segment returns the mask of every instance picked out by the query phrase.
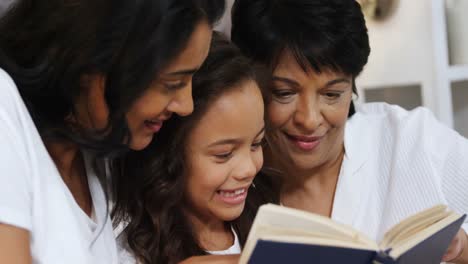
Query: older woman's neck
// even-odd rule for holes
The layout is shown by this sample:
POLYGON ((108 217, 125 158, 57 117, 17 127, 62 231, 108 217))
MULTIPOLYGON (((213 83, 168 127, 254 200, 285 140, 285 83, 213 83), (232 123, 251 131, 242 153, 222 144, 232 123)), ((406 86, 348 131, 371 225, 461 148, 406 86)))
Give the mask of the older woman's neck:
POLYGON ((285 164, 278 161, 270 160, 266 162, 272 164, 276 164, 275 168, 281 171, 283 176, 280 194, 281 203, 286 206, 295 208, 323 215, 330 217, 332 212, 333 203, 334 197, 344 155, 344 148, 334 158, 320 166, 309 170, 302 170, 290 164, 285 164))

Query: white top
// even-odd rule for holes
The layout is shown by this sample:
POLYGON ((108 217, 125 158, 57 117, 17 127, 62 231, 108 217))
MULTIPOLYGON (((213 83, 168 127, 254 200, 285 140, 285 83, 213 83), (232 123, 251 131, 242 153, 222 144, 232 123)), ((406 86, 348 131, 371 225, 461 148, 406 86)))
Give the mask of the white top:
MULTIPOLYGON (((125 224, 121 223, 114 231, 118 238, 117 242, 118 246, 119 256, 119 264, 134 264, 138 263, 134 255, 129 248, 128 244, 126 241, 126 237, 123 231, 125 224)), ((238 237, 234 229, 232 227, 231 229, 234 236, 234 242, 232 246, 225 250, 217 251, 205 251, 209 254, 214 255, 224 255, 239 254, 241 253, 241 249, 238 237)))
MULTIPOLYGON (((93 205, 93 219, 87 216, 77 204, 68 188, 63 181, 45 147, 13 81, 4 71, 0 69, 0 223, 12 225, 29 231, 31 239, 30 247, 33 263, 40 264, 65 263, 69 264, 98 263, 117 263, 117 253, 115 239, 112 229, 112 224, 107 212, 105 196, 101 185, 90 166, 86 168, 93 205)), ((84 156, 88 166, 90 157, 84 156)))
MULTIPOLYGON (((371 103, 358 107, 358 112, 346 123, 344 144, 346 152, 339 177, 333 205, 332 219, 350 225, 366 234, 372 239, 380 241, 386 231, 406 217, 439 203, 446 204, 452 209, 460 213, 468 213, 468 140, 436 120, 431 112, 423 107, 409 112, 399 107, 381 103, 371 103)), ((463 228, 468 231, 468 223, 464 222, 463 228)))
POLYGON ((124 231, 124 230, 128 223, 124 222, 120 222, 118 226, 114 229, 114 233, 117 238, 117 248, 118 252, 119 264, 134 264, 138 263, 135 256, 129 246, 127 241, 127 237, 125 232, 124 231))
POLYGON ((212 255, 228 255, 239 254, 241 253, 241 249, 239 241, 237 234, 233 228, 231 228, 234 238, 234 242, 232 246, 225 250, 215 251, 205 251, 208 253, 212 255))

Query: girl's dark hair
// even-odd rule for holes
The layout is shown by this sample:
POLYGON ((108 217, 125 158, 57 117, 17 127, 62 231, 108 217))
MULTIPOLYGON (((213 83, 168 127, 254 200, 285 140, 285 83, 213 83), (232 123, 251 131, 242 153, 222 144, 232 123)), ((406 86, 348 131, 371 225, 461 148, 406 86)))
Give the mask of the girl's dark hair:
MULTIPOLYGON (((258 62, 275 67, 282 52, 287 49, 292 52, 300 66, 305 70, 308 65, 318 73, 326 69, 342 72, 353 76, 353 92, 357 94, 354 78, 360 73, 367 62, 370 51, 369 41, 364 18, 359 5, 356 0, 236 0, 232 10, 232 28, 231 37, 234 43, 239 46, 243 53, 258 62)), ((355 113, 354 106, 352 102, 349 117, 355 113)))
MULTIPOLYGON (((190 256, 207 254, 197 243, 192 226, 183 213, 183 208, 185 184, 184 173, 187 168, 185 155, 188 135, 210 106, 212 102, 223 94, 238 87, 245 81, 254 80, 263 88, 264 80, 247 58, 243 57, 238 49, 226 39, 215 33, 208 57, 202 67, 194 76, 193 83, 194 113, 186 117, 175 117, 168 121, 157 135, 149 147, 142 151, 128 153, 121 163, 124 173, 136 176, 127 183, 127 191, 129 195, 116 204, 114 216, 117 223, 123 222, 127 225, 123 234, 130 249, 142 263, 176 263, 190 256), (130 196, 136 192, 138 196, 130 196)), ((272 195, 268 193, 269 179, 262 175, 255 179, 255 187, 249 193, 244 211, 241 217, 232 223, 238 232, 241 243, 245 240, 259 204, 266 202, 272 195)))
POLYGON ((203 8, 209 0, 137 0, 133 1, 119 0, 19 0, 0 21, 0 65, 14 80, 42 137, 53 140, 69 140, 78 144, 82 147, 104 154, 118 153, 126 149, 131 136, 124 116, 132 104, 147 89, 158 74, 185 46, 197 23, 202 20, 215 21, 223 11, 213 8, 208 15, 203 8), (100 131, 90 131, 66 121, 75 113, 74 105, 87 84, 83 82, 83 75, 101 74, 106 77, 105 97, 109 110, 109 120, 107 128, 100 131))

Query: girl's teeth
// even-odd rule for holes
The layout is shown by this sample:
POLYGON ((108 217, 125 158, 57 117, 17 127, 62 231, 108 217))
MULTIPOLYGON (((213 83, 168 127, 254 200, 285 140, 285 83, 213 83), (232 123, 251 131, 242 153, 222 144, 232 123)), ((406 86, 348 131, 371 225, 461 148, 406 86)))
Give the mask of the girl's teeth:
POLYGON ((237 195, 244 193, 246 191, 243 189, 239 189, 241 190, 236 190, 235 193, 237 195))
POLYGON ((226 197, 233 197, 244 193, 245 191, 245 189, 238 189, 240 190, 232 191, 219 191, 219 194, 226 197))

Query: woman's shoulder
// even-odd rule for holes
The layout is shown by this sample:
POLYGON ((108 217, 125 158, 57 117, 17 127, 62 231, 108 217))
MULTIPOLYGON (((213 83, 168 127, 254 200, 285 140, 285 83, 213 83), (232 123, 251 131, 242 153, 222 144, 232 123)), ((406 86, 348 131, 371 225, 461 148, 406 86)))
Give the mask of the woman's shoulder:
POLYGON ((16 84, 12 78, 7 72, 0 68, 0 136, 15 138, 8 143, 13 145, 16 150, 24 149, 27 152, 26 149, 39 149, 38 144, 42 144, 42 140, 34 122, 26 105, 21 96, 16 84))
MULTIPOLYGON (((3 95, 0 98, 4 98, 6 96, 12 96, 19 93, 16 85, 11 76, 5 71, 1 68, 0 69, 0 87, 1 87, 0 91, 0 95, 3 95)), ((3 99, 2 99, 2 101, 7 101, 3 99)))
POLYGON ((403 149, 408 150, 417 148, 422 153, 439 156, 441 152, 449 152, 452 147, 461 144, 466 146, 467 140, 455 131, 439 121, 431 111, 424 107, 418 107, 412 110, 406 110, 398 106, 384 103, 371 103, 358 106, 356 114, 350 118, 346 126, 345 141, 348 145, 357 144, 352 142, 359 141, 361 145, 355 147, 361 150, 363 141, 377 149, 403 149))
POLYGON ((434 115, 428 108, 422 107, 417 107, 411 110, 407 110, 397 105, 394 105, 382 102, 376 103, 367 103, 356 106, 357 110, 355 114, 365 116, 370 118, 394 121, 403 121, 409 119, 419 118, 430 119, 435 119, 434 115))
POLYGON ((12 119, 16 116, 23 115, 29 113, 27 110, 25 105, 20 95, 17 87, 15 83, 9 74, 0 68, 0 118, 5 119, 5 118, 12 119))
POLYGON ((426 128, 443 126, 443 124, 437 120, 433 113, 427 108, 421 106, 411 110, 407 110, 397 105, 393 105, 385 103, 367 103, 358 106, 355 115, 349 120, 349 124, 361 127, 367 127, 371 130, 377 130, 379 131, 384 130, 388 132, 393 131, 406 132, 413 133, 416 129, 418 130, 422 127, 426 128))
POLYGON ((14 83, 11 77, 6 71, 1 68, 0 69, 0 82, 3 86, 4 83, 8 83, 9 81, 9 83, 14 85, 14 83))
POLYGON ((428 109, 423 107, 419 107, 409 111, 404 109, 399 106, 382 103, 371 103, 358 106, 355 114, 347 121, 345 132, 345 147, 351 151, 352 149, 361 150, 366 148, 370 151, 377 152, 383 149, 392 150, 399 149, 403 149, 407 150, 417 148, 429 152, 433 152, 434 146, 434 140, 443 134, 448 135, 454 135, 450 138, 457 141, 460 136, 456 136, 457 133, 437 120, 433 113, 428 109))

